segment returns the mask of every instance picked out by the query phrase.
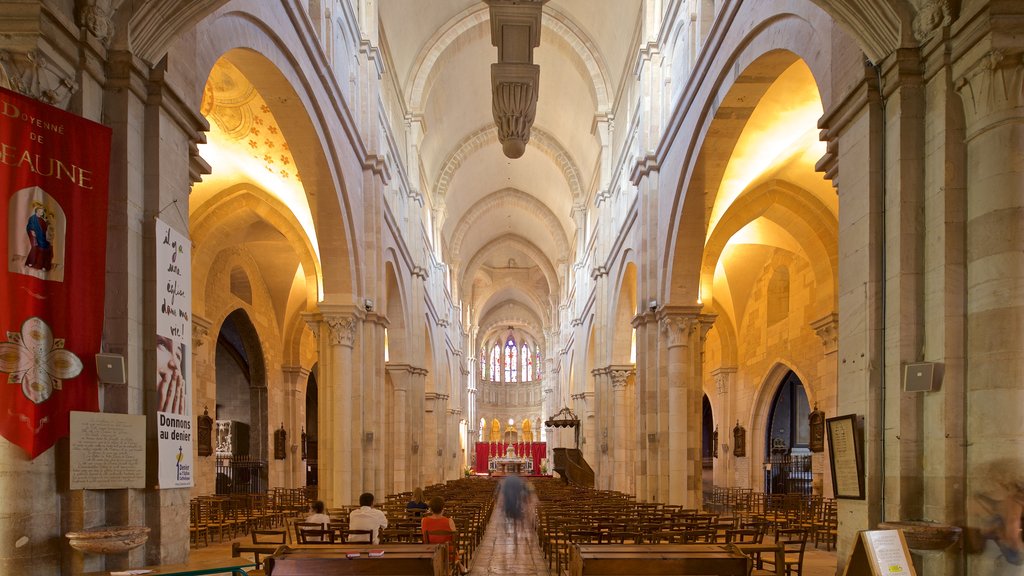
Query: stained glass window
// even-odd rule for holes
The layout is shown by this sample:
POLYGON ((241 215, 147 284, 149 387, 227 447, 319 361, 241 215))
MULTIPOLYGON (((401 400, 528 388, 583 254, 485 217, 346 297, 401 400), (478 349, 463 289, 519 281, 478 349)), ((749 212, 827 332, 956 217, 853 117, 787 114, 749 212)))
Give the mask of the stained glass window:
POLYGON ((535 354, 536 358, 535 359, 535 379, 539 380, 543 378, 543 363, 541 354, 539 346, 535 354))
POLYGON ((524 342, 521 348, 522 370, 522 381, 527 382, 533 380, 533 367, 532 363, 533 361, 532 356, 530 353, 530 348, 528 344, 524 342))
POLYGON ((490 379, 494 381, 499 381, 501 376, 500 365, 500 360, 501 354, 499 345, 496 343, 491 351, 490 360, 490 379))
POLYGON ((505 345, 505 377, 504 382, 517 382, 518 354, 518 349, 513 338, 510 336, 505 345))
POLYGON ((487 358, 481 353, 480 362, 480 376, 481 380, 486 380, 487 376, 487 358))

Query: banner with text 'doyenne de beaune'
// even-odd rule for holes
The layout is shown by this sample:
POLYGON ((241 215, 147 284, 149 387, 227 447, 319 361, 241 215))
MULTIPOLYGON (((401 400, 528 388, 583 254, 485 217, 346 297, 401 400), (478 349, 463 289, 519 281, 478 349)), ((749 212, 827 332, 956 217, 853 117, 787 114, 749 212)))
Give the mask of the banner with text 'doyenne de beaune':
POLYGON ((111 133, 110 128, 0 87, 0 219, 7 231, 0 234, 0 252, 7 260, 0 268, 0 429, 0 435, 23 449, 33 459, 69 433, 70 411, 98 411, 98 387, 94 358, 100 348, 103 326, 107 208, 111 133))
POLYGON ((156 255, 156 295, 157 317, 155 393, 157 398, 157 417, 159 476, 159 484, 162 489, 193 486, 193 447, 194 427, 192 415, 191 334, 191 307, 190 240, 158 218, 155 223, 156 255))

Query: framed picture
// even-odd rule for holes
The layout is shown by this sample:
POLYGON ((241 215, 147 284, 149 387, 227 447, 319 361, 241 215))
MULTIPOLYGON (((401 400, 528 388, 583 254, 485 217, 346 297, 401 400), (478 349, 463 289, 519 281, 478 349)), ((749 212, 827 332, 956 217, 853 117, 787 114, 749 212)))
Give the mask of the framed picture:
POLYGON ((836 498, 855 499, 865 499, 863 452, 863 442, 859 418, 853 414, 826 419, 829 449, 829 459, 836 498))

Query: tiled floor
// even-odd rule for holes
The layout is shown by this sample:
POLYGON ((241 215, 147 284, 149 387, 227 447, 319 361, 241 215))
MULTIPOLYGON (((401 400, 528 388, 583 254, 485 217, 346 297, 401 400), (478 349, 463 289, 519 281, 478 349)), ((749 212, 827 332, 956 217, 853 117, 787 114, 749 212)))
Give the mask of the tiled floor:
MULTIPOLYGON (((557 576, 554 571, 548 569, 548 564, 542 553, 535 534, 527 530, 520 532, 516 538, 507 529, 502 512, 497 508, 493 514, 489 525, 473 557, 469 567, 473 576, 557 576)), ((810 544, 805 555, 804 576, 835 576, 837 563, 836 553, 816 549, 810 544)), ((198 561, 208 559, 230 557, 230 542, 216 544, 196 550, 192 550, 190 561, 198 561)), ((236 539, 241 542, 248 542, 248 536, 236 539)))

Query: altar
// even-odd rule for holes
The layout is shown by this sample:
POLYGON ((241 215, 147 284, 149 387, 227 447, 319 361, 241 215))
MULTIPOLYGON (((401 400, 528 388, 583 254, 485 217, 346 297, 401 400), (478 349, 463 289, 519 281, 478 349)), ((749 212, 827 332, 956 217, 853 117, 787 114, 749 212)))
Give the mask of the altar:
POLYGON ((475 472, 483 474, 505 474, 512 473, 524 475, 541 474, 541 462, 546 456, 546 442, 476 442, 476 453, 475 472))

